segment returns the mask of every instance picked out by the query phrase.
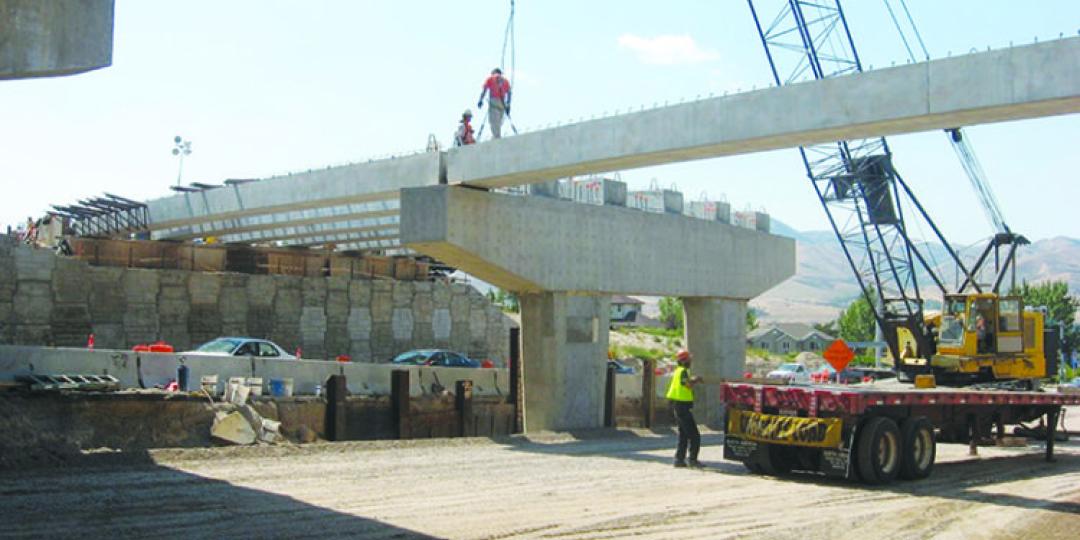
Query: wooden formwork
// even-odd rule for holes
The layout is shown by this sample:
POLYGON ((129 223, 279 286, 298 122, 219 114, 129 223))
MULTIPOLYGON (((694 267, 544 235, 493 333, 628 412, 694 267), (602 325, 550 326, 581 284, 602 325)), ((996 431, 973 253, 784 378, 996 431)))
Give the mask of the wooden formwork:
POLYGON ((405 257, 400 258, 354 253, 336 253, 293 249, 256 247, 243 245, 196 245, 160 241, 69 238, 74 257, 92 265, 158 269, 174 269, 205 272, 230 272, 318 277, 331 276, 354 278, 386 277, 401 280, 425 280, 431 265, 405 257))

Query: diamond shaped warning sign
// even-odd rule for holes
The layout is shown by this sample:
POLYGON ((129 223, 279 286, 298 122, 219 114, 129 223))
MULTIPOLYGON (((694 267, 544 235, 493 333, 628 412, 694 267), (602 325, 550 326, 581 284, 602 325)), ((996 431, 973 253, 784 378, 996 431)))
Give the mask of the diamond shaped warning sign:
POLYGON ((836 371, 842 371, 850 362, 855 357, 854 353, 843 340, 837 339, 823 352, 823 356, 836 371))

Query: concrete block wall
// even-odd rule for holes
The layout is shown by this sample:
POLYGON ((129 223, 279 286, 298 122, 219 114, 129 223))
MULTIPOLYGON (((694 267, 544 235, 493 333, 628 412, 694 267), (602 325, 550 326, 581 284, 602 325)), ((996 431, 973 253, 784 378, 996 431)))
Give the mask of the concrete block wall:
POLYGON ((510 320, 468 284, 226 273, 99 267, 20 244, 5 236, 0 240, 0 344, 84 347, 91 332, 98 348, 129 349, 136 344, 164 340, 181 352, 222 335, 238 335, 272 339, 291 352, 300 346, 303 358, 328 359, 347 354, 356 362, 386 362, 398 353, 414 348, 449 348, 479 359, 488 358, 503 366, 508 357, 510 320))

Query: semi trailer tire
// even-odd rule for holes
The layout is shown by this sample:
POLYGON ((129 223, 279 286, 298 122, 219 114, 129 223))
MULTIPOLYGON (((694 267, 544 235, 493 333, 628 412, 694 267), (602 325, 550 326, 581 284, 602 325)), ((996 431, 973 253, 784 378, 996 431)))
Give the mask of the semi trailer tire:
POLYGON ((859 431, 856 450, 857 464, 860 479, 866 484, 885 484, 895 480, 901 469, 901 436, 899 428, 894 421, 886 417, 874 417, 865 421, 859 431))
POLYGON ((926 478, 931 474, 936 456, 936 444, 933 425, 924 417, 918 417, 905 420, 901 425, 901 465, 899 477, 908 480, 913 480, 926 478))
POLYGON ((764 474, 772 476, 780 476, 790 474, 794 464, 794 460, 790 458, 785 448, 775 444, 769 444, 764 454, 764 458, 761 462, 761 469, 764 474))

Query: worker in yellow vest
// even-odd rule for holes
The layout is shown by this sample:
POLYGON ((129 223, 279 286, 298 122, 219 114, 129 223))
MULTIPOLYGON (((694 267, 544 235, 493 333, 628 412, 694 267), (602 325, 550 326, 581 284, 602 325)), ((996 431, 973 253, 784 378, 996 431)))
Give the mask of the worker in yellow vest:
POLYGON ((689 466, 697 468, 704 466, 697 460, 700 446, 700 434, 691 409, 694 401, 693 386, 702 382, 701 377, 691 375, 689 370, 691 363, 691 354, 686 349, 678 351, 676 356, 677 368, 675 369, 666 394, 673 410, 679 433, 679 438, 675 457, 674 466, 680 468, 689 466), (689 462, 686 461, 688 447, 689 445, 689 462))

